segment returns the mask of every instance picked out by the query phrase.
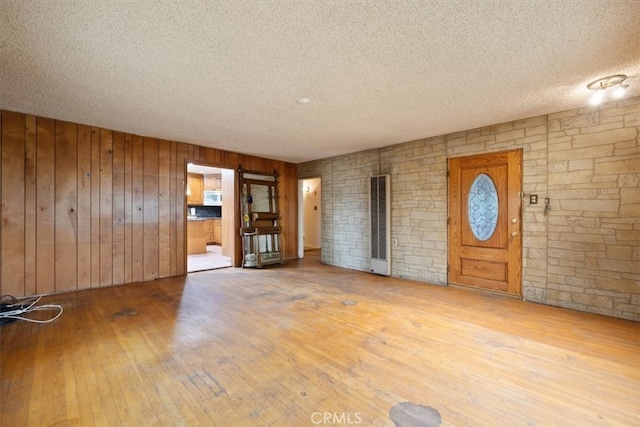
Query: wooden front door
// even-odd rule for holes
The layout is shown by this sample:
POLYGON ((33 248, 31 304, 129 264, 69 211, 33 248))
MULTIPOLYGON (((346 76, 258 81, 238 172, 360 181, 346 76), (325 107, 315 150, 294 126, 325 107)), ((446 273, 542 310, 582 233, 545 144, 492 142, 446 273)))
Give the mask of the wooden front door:
POLYGON ((449 205, 448 232, 449 256, 449 283, 486 289, 517 295, 521 295, 522 272, 521 199, 520 194, 522 187, 522 149, 460 158, 452 158, 448 160, 449 174, 449 186, 448 201, 449 205))

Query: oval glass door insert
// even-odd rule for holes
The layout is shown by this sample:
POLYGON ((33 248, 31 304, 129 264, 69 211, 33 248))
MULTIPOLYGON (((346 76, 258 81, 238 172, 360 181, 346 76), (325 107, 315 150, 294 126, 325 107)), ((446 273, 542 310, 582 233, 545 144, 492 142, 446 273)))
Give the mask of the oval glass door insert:
POLYGON ((491 178, 486 174, 479 174, 474 180, 471 186, 468 197, 468 216, 471 229, 474 235, 478 240, 485 241, 489 239, 495 231, 497 225, 498 213, 498 199, 497 190, 491 178))

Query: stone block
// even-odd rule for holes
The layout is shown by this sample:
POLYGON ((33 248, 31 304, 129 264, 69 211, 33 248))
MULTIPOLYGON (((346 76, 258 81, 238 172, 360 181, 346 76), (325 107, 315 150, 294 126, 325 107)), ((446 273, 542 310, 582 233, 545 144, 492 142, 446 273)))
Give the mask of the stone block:
POLYGON ((580 134, 591 134, 601 132, 609 131, 623 128, 622 117, 616 118, 610 118, 605 120, 601 120, 599 124, 594 126, 580 128, 580 134))
POLYGON ((560 233, 560 241, 567 242, 578 242, 584 244, 603 244, 604 240, 602 235, 594 234, 584 234, 564 233, 560 233))
POLYGON ((579 211, 595 213, 604 212, 618 213, 620 202, 614 199, 610 200, 577 199, 575 200, 560 200, 561 209, 571 211, 579 211))
POLYGON ((627 127, 640 127, 640 112, 636 113, 633 113, 624 115, 624 126, 627 127))
POLYGON ((547 132, 547 125, 545 124, 525 128, 525 135, 527 136, 531 136, 542 135, 546 136, 547 132))
POLYGON ((616 230, 610 228, 606 228, 580 227, 574 227, 573 232, 576 234, 593 234, 610 235, 614 235, 616 232, 616 230))
POLYGON ((562 185, 582 183, 590 183, 593 176, 593 170, 581 170, 579 171, 566 172, 558 173, 550 173, 548 179, 549 185, 562 185))
MULTIPOLYGON (((640 204, 640 187, 628 187, 620 189, 620 200, 621 204, 640 204)), ((640 215, 640 211, 638 211, 639 216, 640 215)))
POLYGON ((560 189, 549 190, 548 195, 552 200, 559 200, 576 199, 591 200, 596 198, 598 194, 597 189, 587 188, 581 189, 560 189))
POLYGON ((561 119, 572 117, 578 115, 578 109, 575 109, 571 110, 567 110, 559 112, 552 113, 548 115, 547 119, 550 125, 552 121, 558 121, 561 119))
POLYGON ((557 125, 554 120, 553 128, 558 125, 560 130, 577 129, 589 126, 597 125, 599 122, 599 110, 589 111, 585 113, 559 119, 559 123, 557 125))
POLYGON ((570 144, 572 141, 572 136, 563 131, 559 132, 548 132, 547 137, 547 141, 551 149, 559 149, 555 145, 564 144, 570 144))
MULTIPOLYGON (((598 145, 608 145, 623 141, 632 141, 636 139, 638 134, 637 130, 634 128, 616 128, 608 130, 601 130, 602 127, 594 127, 596 128, 591 128, 593 133, 584 133, 573 137, 573 145, 575 148, 579 148, 598 145)), ((613 124, 602 126, 604 127, 609 127, 614 126, 613 124)), ((583 129, 583 133, 589 130, 583 129)))
POLYGON ((614 156, 619 157, 637 156, 640 155, 640 145, 638 145, 637 140, 630 140, 632 141, 619 142, 614 145, 614 156))
POLYGON ((478 143, 474 144, 466 144, 462 146, 456 147, 453 150, 453 155, 461 155, 463 154, 470 155, 483 152, 485 148, 485 143, 478 143))
MULTIPOLYGON (((595 287, 595 279, 586 277, 572 277, 566 277, 566 283, 575 287, 580 287, 582 293, 586 288, 591 288, 595 287)), ((576 292, 575 289, 571 292, 576 292)))
POLYGON ((555 274, 561 276, 574 276, 576 271, 575 268, 571 267, 555 265, 549 265, 548 268, 548 272, 551 274, 555 274))
POLYGON ((594 175, 590 187, 593 188, 616 188, 617 180, 617 176, 612 174, 610 175, 594 175))
POLYGON ((585 254, 585 271, 583 271, 583 274, 593 275, 594 273, 598 271, 598 256, 596 256, 585 254))
POLYGON ((568 171, 569 165, 569 161, 567 160, 565 161, 561 161, 553 162, 548 164, 548 172, 552 174, 555 173, 563 173, 567 171, 568 171))
POLYGON ((584 266, 584 262, 566 259, 564 258, 552 258, 557 262, 554 264, 561 266, 577 268, 583 268, 584 266))
POLYGON ((495 142, 497 143, 509 141, 514 141, 525 137, 525 129, 518 129, 516 130, 512 130, 505 132, 501 132, 495 135, 495 142))
POLYGON ((637 97, 624 100, 622 100, 617 103, 610 103, 605 106, 601 106, 600 111, 600 116, 606 118, 612 117, 615 118, 623 117, 628 114, 632 114, 640 112, 640 105, 637 101, 637 97), (632 101, 629 103, 626 101, 632 101))
POLYGON ((587 170, 592 170, 594 166, 594 160, 592 159, 583 159, 579 160, 573 160, 568 162, 568 170, 571 171, 582 170, 589 169, 587 170))
POLYGON ((549 289, 546 293, 548 299, 552 299, 557 301, 572 302, 572 293, 549 289))
POLYGON ((523 147, 525 153, 525 157, 531 153, 545 152, 548 145, 546 139, 542 137, 538 136, 532 137, 527 137, 520 139, 516 141, 519 146, 523 147))
POLYGON ((640 230, 616 230, 616 240, 622 244, 640 245, 640 230))
POLYGON ((547 252, 548 254, 547 256, 551 258, 556 258, 562 260, 583 261, 585 257, 584 252, 580 251, 575 251, 560 249, 553 248, 549 248, 547 252))
POLYGON ((640 282, 633 280, 629 279, 617 278, 597 277, 595 280, 596 287, 600 289, 618 292, 618 293, 635 294, 640 294, 640 282))
POLYGON ((576 303, 591 307, 613 308, 613 302, 611 297, 599 295, 587 294, 572 294, 572 302, 576 303))
POLYGON ((603 160, 596 162, 595 169, 595 174, 637 174, 640 169, 640 158, 636 157, 631 157, 627 158, 614 160, 603 160))
POLYGON ((600 270, 618 272, 629 272, 633 273, 640 274, 640 266, 638 263, 631 260, 610 259, 602 258, 598 258, 598 267, 600 270))
POLYGON ((638 218, 638 212, 640 212, 640 204, 626 204, 621 206, 619 213, 620 217, 634 217, 638 218))
POLYGON ((598 145, 579 148, 575 147, 571 147, 568 149, 550 151, 548 156, 550 164, 557 161, 568 161, 578 159, 586 159, 590 158, 597 159, 607 158, 612 156, 614 147, 611 143, 606 145, 598 145))

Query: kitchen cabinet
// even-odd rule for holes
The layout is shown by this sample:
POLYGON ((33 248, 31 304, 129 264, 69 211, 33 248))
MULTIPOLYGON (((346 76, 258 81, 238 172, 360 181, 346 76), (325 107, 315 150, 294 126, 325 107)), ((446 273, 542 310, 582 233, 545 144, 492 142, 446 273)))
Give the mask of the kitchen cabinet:
POLYGON ((187 223, 187 252, 189 255, 196 254, 202 254, 206 253, 206 245, 204 228, 205 224, 205 221, 195 220, 188 220, 187 223))
POLYGON ((210 175, 204 175, 204 191, 222 191, 222 182, 221 174, 212 174, 210 175))
POLYGON ((208 244, 212 244, 221 245, 222 236, 222 232, 221 219, 214 219, 210 220, 206 220, 204 227, 205 239, 208 244))
POLYGON ((213 220, 206 220, 204 226, 205 239, 208 245, 209 244, 214 244, 213 227, 213 220))
POLYGON ((220 219, 215 219, 217 220, 213 220, 213 240, 215 244, 221 245, 222 237, 222 220, 220 219))
POLYGON ((188 173, 187 176, 187 205, 203 205, 203 175, 198 174, 188 173))

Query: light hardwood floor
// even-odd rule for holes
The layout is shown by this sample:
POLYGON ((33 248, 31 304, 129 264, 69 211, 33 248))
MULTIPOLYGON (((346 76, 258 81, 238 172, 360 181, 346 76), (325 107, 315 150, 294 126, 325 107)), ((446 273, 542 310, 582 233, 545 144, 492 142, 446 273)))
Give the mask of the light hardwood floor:
POLYGON ((64 315, 52 324, 15 323, 1 327, 0 426, 148 425, 187 426, 285 426, 340 425, 393 426, 392 415, 403 426, 635 426, 640 424, 640 327, 638 323, 529 303, 502 296, 383 277, 321 265, 314 256, 265 269, 223 269, 172 279, 48 296, 46 302, 64 305, 64 315), (396 416, 402 402, 433 408, 421 423, 405 422, 412 410, 404 410, 404 418, 396 416))

